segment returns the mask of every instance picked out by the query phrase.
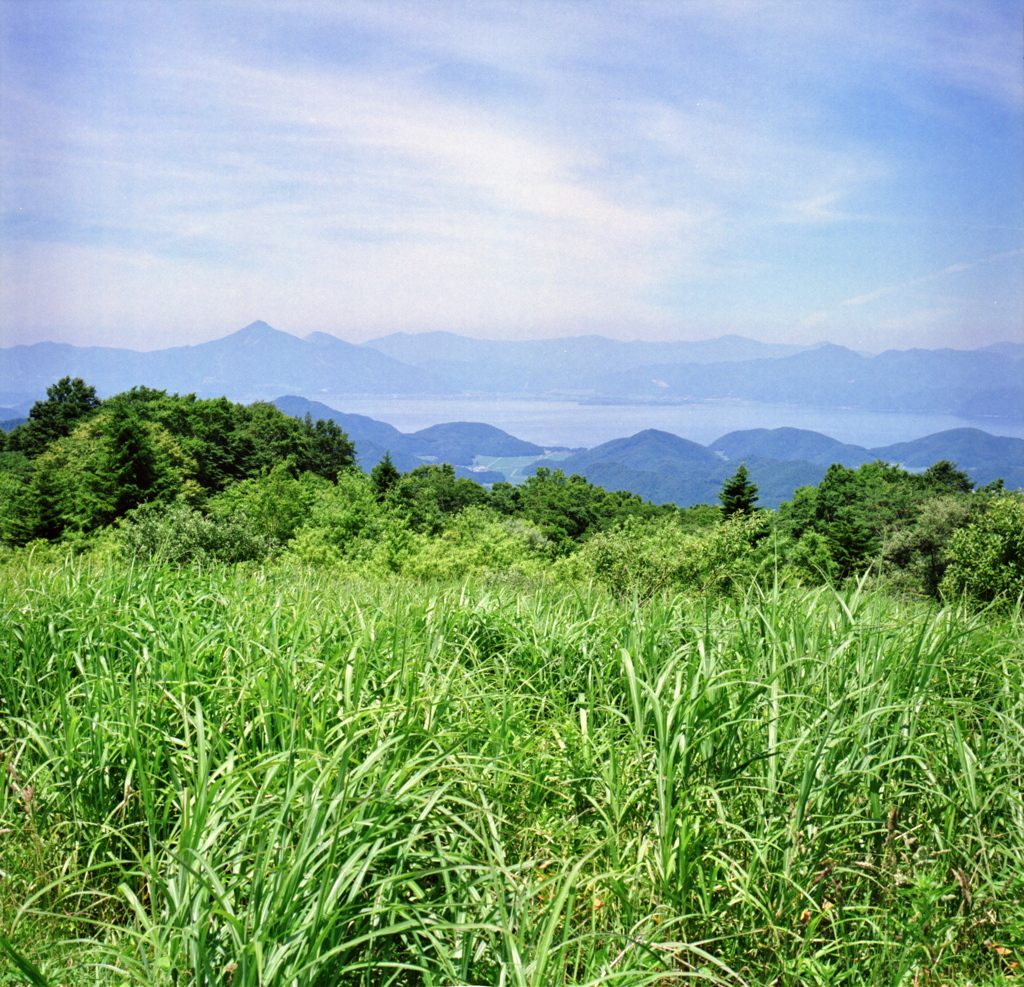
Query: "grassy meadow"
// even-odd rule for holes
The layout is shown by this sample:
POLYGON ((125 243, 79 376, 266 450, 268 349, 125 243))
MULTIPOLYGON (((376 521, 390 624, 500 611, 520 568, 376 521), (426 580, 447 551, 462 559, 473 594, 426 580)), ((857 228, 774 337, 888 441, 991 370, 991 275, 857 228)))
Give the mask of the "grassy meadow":
POLYGON ((754 589, 734 597, 670 596, 639 605, 579 589, 355 582, 305 570, 69 564, 9 566, 0 576, 0 748, 6 778, 0 794, 0 984, 448 985, 661 984, 690 981, 737 985, 1015 984, 1024 958, 1024 626, 1012 615, 972 614, 857 589, 754 589))

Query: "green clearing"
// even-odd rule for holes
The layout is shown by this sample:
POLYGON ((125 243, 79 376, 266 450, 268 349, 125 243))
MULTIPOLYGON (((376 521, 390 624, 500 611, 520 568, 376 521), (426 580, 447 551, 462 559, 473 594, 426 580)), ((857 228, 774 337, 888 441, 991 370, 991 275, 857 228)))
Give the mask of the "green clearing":
POLYGON ((523 483, 527 477, 523 471, 528 467, 540 461, 556 463, 568 457, 569 453, 556 453, 547 453, 543 456, 505 457, 496 458, 492 457, 475 457, 473 465, 502 473, 506 481, 516 485, 523 483))
POLYGON ((848 588, 751 588, 731 595, 666 594, 641 605, 576 585, 437 584, 353 579, 302 568, 136 566, 94 558, 49 565, 21 554, 0 569, 0 740, 6 778, 0 796, 0 923, 12 951, 0 984, 465 985, 645 984, 868 985, 1017 983, 1024 932, 1024 628, 1019 611, 973 611, 848 588))

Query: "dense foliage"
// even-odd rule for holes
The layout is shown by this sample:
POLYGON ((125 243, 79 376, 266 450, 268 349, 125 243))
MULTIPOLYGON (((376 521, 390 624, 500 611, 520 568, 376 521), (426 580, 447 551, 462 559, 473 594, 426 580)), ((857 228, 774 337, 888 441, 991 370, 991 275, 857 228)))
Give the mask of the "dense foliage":
POLYGON ((7 782, 0 797, 0 923, 19 962, 0 984, 467 985, 662 984, 679 980, 736 985, 866 985, 1012 983, 1024 924, 1024 846, 1019 781, 1024 771, 1024 627, 851 589, 664 595, 644 606, 588 591, 346 580, 311 570, 40 565, 0 572, 0 742, 7 782))
POLYGON ((10 433, 0 472, 0 538, 11 544, 22 544, 35 538, 53 539, 69 533, 84 534, 106 527, 143 503, 200 505, 233 483, 260 476, 283 464, 294 476, 307 472, 332 481, 354 465, 354 448, 334 422, 293 419, 269 404, 237 405, 224 399, 200 400, 193 395, 183 397, 147 388, 135 388, 101 403, 82 381, 65 378, 47 390, 48 398, 32 406, 28 422, 10 433))
POLYGON ((46 541, 113 557, 174 563, 281 562, 323 566, 362 577, 542 579, 601 584, 618 595, 642 598, 688 587, 726 589, 769 577, 800 584, 839 583, 869 572, 904 593, 963 596, 980 604, 1015 600, 1020 594, 1019 494, 1007 493, 998 482, 979 492, 954 464, 941 461, 919 475, 879 461, 853 470, 833 464, 818 487, 802 487, 776 512, 756 509, 757 491, 743 465, 722 485, 720 505, 682 509, 648 503, 629 493, 607 491, 579 476, 541 467, 520 486, 496 482, 490 490, 458 475, 449 464, 423 465, 402 474, 387 456, 366 476, 355 468, 355 449, 335 423, 291 418, 269 404, 238 405, 224 399, 206 400, 138 387, 102 402, 82 380, 64 378, 33 408, 27 423, 11 432, 0 458, 0 541, 10 549, 46 541))

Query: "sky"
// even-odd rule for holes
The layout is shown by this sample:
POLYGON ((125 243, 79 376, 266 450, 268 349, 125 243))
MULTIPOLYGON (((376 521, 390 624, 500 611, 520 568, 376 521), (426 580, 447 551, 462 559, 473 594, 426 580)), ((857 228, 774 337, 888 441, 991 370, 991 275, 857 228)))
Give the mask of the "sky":
POLYGON ((489 338, 538 338, 595 332, 621 339, 705 339, 731 332, 772 342, 832 342, 863 350, 980 346, 1024 339, 1024 0, 429 0, 0 0, 0 346, 45 341, 151 349, 218 338, 258 319, 297 336, 320 330, 356 342, 395 332, 442 330, 489 338))

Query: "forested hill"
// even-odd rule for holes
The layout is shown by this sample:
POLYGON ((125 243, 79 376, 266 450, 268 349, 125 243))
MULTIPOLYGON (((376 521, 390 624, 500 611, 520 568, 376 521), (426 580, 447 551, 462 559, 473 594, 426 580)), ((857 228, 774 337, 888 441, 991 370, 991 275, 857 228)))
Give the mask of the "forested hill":
POLYGON ((948 430, 905 443, 872 449, 843 443, 817 432, 792 428, 760 429, 729 433, 705 447, 667 432, 651 429, 568 455, 552 457, 553 449, 543 450, 494 428, 476 423, 450 423, 411 433, 401 433, 391 425, 363 416, 340 413, 321 403, 293 396, 277 398, 273 404, 292 415, 330 419, 345 429, 356 445, 358 462, 368 470, 389 452, 396 466, 407 471, 425 462, 450 461, 458 474, 486 483, 507 478, 517 483, 539 468, 560 468, 567 474, 579 474, 607 489, 632 492, 656 503, 670 502, 682 507, 713 501, 719 488, 740 462, 745 462, 761 493, 761 505, 773 508, 792 497, 797 487, 819 484, 831 462, 853 467, 880 460, 919 470, 943 459, 955 461, 979 487, 1001 478, 1009 489, 1024 487, 1024 439, 994 436, 976 429, 948 430), (481 474, 476 461, 488 462, 491 470, 481 474))
POLYGON ((370 469, 388 453, 395 465, 404 470, 409 470, 425 463, 449 463, 462 468, 473 466, 476 457, 541 457, 546 453, 544 448, 517 438, 493 426, 482 423, 458 422, 439 424, 411 433, 403 433, 389 424, 364 416, 339 412, 321 403, 293 395, 276 398, 272 403, 287 414, 297 417, 311 416, 333 421, 346 431, 356 445, 358 462, 365 469, 370 469))
POLYGON ((910 441, 869 448, 843 443, 817 432, 792 428, 746 430, 732 432, 712 442, 708 448, 731 459, 760 456, 784 460, 800 459, 823 465, 839 462, 849 466, 880 460, 897 463, 909 468, 922 469, 942 458, 956 460, 969 470, 990 470, 1019 469, 1024 467, 1024 439, 993 435, 975 428, 960 428, 947 430, 910 441))

